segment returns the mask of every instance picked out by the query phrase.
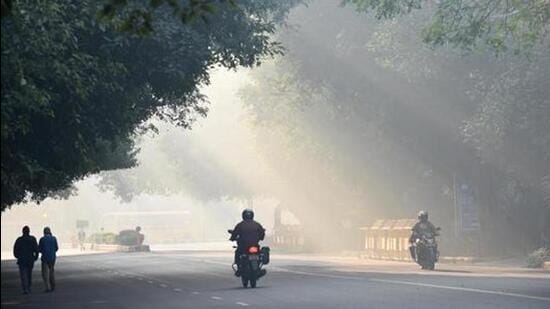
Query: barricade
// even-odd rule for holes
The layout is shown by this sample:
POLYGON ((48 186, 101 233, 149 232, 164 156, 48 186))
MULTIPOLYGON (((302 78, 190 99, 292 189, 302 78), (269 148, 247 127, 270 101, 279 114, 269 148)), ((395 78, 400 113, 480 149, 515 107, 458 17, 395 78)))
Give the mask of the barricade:
POLYGON ((417 221, 414 219, 396 219, 392 220, 376 220, 371 226, 359 228, 365 232, 365 243, 363 257, 367 258, 391 260, 410 260, 409 242, 409 238, 411 234, 411 229, 417 221))

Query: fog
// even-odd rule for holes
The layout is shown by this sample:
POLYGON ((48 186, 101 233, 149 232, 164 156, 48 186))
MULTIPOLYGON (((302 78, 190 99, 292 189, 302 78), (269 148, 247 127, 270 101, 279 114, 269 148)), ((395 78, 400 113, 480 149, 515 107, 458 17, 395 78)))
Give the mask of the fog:
POLYGON ((186 130, 154 121, 159 126, 159 132, 140 137, 139 143, 140 153, 138 157, 140 164, 134 171, 115 171, 89 177, 75 184, 75 193, 66 200, 48 199, 39 204, 30 203, 11 208, 2 214, 2 240, 3 250, 8 250, 24 225, 29 225, 34 234, 40 235, 43 227, 50 226, 62 243, 70 243, 77 233, 76 220, 89 220, 88 234, 99 232, 102 227, 105 232, 117 232, 123 229, 131 229, 141 225, 149 244, 183 242, 214 241, 227 240, 226 230, 233 227, 240 219, 240 210, 251 206, 258 210, 257 217, 269 230, 273 225, 273 211, 278 202, 271 197, 261 195, 262 178, 269 173, 255 150, 254 135, 236 92, 247 81, 248 71, 232 72, 221 70, 213 73, 212 85, 203 89, 211 103, 211 111, 207 118, 198 119, 192 130, 186 130), (148 192, 137 193, 126 200, 101 185, 103 177, 131 177, 138 173, 140 183, 155 184, 148 192), (183 165, 175 167, 169 163, 179 157, 184 159, 183 165), (237 196, 224 190, 238 190, 237 196), (184 178, 178 172, 186 174, 184 178), (169 225, 173 230, 165 228, 169 225))
POLYGON ((467 54, 447 46, 436 49, 426 47, 416 35, 423 28, 425 12, 418 12, 399 20, 380 21, 361 15, 350 8, 341 8, 319 1, 292 10, 287 26, 276 35, 286 48, 285 55, 266 60, 257 68, 232 70, 214 69, 210 85, 201 88, 209 101, 207 117, 198 117, 189 130, 167 124, 158 119, 149 120, 159 131, 137 136, 138 166, 132 169, 102 172, 77 182, 74 194, 67 199, 47 199, 39 204, 18 205, 2 213, 2 249, 8 250, 24 224, 28 224, 34 234, 39 234, 43 226, 50 226, 62 243, 70 243, 77 233, 76 220, 89 220, 87 233, 114 232, 141 226, 148 244, 175 244, 195 242, 221 242, 227 239, 227 230, 239 221, 242 208, 252 208, 270 236, 274 229, 276 207, 283 210, 285 224, 303 226, 309 250, 359 250, 363 242, 361 228, 379 219, 415 218, 418 210, 429 210, 431 222, 443 227, 442 248, 448 252, 475 251, 482 243, 488 254, 526 252, 548 241, 550 170, 548 144, 549 133, 550 63, 543 47, 535 51, 531 61, 508 54, 496 57, 490 52, 477 51, 467 54), (475 203, 481 225, 481 233, 464 235, 457 231, 455 188, 459 183, 475 187, 475 203), (512 107, 522 97, 530 98, 519 108, 512 107))

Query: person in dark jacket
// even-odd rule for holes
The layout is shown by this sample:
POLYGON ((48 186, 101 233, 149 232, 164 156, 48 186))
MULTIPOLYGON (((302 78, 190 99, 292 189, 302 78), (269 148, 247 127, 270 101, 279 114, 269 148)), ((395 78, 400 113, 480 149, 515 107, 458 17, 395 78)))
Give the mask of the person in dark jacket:
POLYGON ((46 292, 52 292, 55 288, 55 284, 54 267, 56 259, 56 253, 58 250, 58 244, 56 238, 52 235, 50 227, 45 227, 43 231, 44 235, 40 240, 38 245, 41 256, 42 267, 41 268, 42 272, 42 276, 44 283, 46 292))
POLYGON ((409 240, 410 243, 414 242, 416 239, 423 235, 428 234, 434 235, 434 236, 438 234, 437 229, 428 219, 428 212, 423 210, 419 212, 418 216, 418 220, 419 220, 413 227, 411 236, 409 240))
MULTIPOLYGON (((438 230, 428 219, 428 212, 423 210, 418 213, 418 222, 413 226, 411 235, 409 239, 409 243, 411 244, 409 248, 411 256, 416 261, 416 253, 412 244, 419 238, 423 235, 430 234, 428 235, 438 236, 438 230)), ((436 249, 437 251, 437 246, 436 249)))
MULTIPOLYGON (((237 224, 233 230, 230 239, 232 241, 237 241, 237 248, 235 252, 234 263, 238 265, 239 256, 249 247, 259 245, 259 241, 263 240, 265 236, 265 230, 262 225, 257 222, 253 220, 254 216, 253 210, 249 209, 245 209, 242 213, 242 219, 244 220, 237 224)), ((237 270, 236 275, 239 276, 239 270, 237 270)))
POLYGON ((34 264, 38 257, 38 247, 36 238, 30 234, 30 228, 27 226, 23 226, 22 231, 23 235, 18 238, 17 239, 14 245, 13 252, 18 264, 20 275, 23 293, 27 294, 31 292, 30 288, 32 284, 32 272, 34 264))

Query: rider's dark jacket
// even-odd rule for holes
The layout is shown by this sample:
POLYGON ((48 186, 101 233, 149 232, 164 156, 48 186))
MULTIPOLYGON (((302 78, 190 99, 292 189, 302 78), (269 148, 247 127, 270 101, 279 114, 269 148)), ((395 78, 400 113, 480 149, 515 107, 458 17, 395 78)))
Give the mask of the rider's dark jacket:
POLYGON ((265 230, 262 225, 257 222, 253 220, 243 220, 234 227, 230 240, 235 241, 236 240, 239 248, 244 248, 255 245, 258 245, 260 241, 264 239, 265 235, 265 230))
POLYGON ((428 234, 437 235, 437 230, 436 228, 431 222, 427 221, 419 221, 413 226, 412 230, 412 234, 409 241, 414 242, 416 238, 417 238, 422 235, 428 234))

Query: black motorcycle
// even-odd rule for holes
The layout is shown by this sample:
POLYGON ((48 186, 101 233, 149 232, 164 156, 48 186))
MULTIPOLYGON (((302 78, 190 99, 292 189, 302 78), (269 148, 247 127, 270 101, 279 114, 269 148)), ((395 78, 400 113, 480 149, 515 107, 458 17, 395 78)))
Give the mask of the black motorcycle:
MULTIPOLYGON (((239 263, 231 265, 236 274, 241 277, 242 285, 246 288, 250 284, 250 288, 255 288, 258 280, 266 274, 266 270, 262 266, 269 264, 269 247, 260 247, 258 244, 245 249, 245 252, 240 253, 237 260, 239 263)), ((232 229, 227 231, 232 234, 232 229)), ((233 248, 237 248, 237 246, 233 246, 233 248)))
MULTIPOLYGON (((434 270, 435 264, 438 260, 439 256, 439 251, 438 251, 436 238, 437 234, 428 233, 424 233, 416 238, 413 244, 413 248, 414 254, 413 258, 423 269, 434 270)), ((441 230, 437 227, 437 231, 441 230)))

